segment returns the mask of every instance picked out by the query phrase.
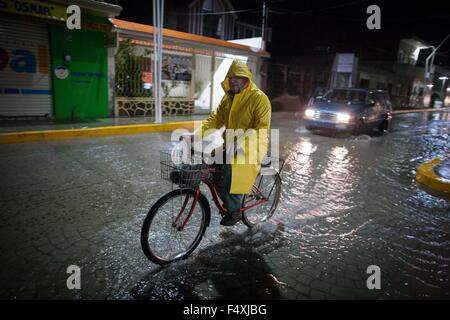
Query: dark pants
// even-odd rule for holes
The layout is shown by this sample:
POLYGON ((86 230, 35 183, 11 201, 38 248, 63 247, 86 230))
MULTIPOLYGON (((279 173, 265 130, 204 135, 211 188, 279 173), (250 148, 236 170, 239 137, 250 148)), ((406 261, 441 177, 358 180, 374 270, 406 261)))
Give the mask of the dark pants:
POLYGON ((242 201, 242 194, 230 194, 232 168, 231 164, 217 165, 222 170, 223 180, 223 184, 220 185, 219 190, 219 195, 223 202, 225 207, 228 211, 228 213, 232 213, 232 212, 240 210, 242 201))

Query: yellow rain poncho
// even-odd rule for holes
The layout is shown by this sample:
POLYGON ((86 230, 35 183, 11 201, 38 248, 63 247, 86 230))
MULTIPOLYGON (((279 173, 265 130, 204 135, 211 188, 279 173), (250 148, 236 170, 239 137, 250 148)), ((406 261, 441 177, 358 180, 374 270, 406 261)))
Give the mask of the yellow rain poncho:
POLYGON ((260 164, 268 149, 268 136, 270 128, 271 112, 271 105, 268 98, 252 81, 252 75, 250 70, 244 62, 235 60, 231 65, 225 79, 222 83, 225 94, 218 107, 203 124, 200 133, 204 133, 209 129, 220 129, 223 125, 227 129, 242 129, 246 134, 247 138, 239 144, 243 152, 236 155, 231 159, 232 169, 232 176, 230 194, 244 194, 249 193, 260 169, 260 164), (238 76, 249 78, 248 86, 238 94, 235 94, 232 103, 228 92, 230 88, 229 81, 229 77, 238 76))

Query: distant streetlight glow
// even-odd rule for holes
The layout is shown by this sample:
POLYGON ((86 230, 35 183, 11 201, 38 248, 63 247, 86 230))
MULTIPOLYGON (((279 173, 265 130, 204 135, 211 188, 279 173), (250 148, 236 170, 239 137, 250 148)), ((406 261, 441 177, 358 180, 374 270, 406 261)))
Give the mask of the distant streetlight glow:
POLYGON ((444 97, 444 102, 444 106, 448 105, 448 97, 445 97, 446 95, 446 81, 450 78, 446 76, 442 76, 438 78, 442 81, 442 85, 441 89, 442 93, 442 97, 444 97))

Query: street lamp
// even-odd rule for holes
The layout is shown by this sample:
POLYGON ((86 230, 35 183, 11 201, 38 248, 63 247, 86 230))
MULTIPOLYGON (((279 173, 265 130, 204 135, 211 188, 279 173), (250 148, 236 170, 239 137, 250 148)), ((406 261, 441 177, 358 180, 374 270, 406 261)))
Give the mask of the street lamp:
POLYGON ((450 78, 446 76, 442 76, 438 78, 440 79, 438 80, 442 80, 443 81, 443 85, 446 83, 444 82, 450 78))
POLYGON ((430 53, 430 55, 426 58, 425 67, 425 79, 427 80, 426 83, 428 83, 428 81, 430 78, 430 73, 434 62, 434 58, 437 51, 444 43, 450 36, 450 34, 448 34, 441 42, 437 47, 432 46, 428 46, 434 50, 430 53))
POLYGON ((430 55, 426 58, 425 65, 425 83, 429 89, 429 92, 425 93, 423 101, 424 107, 428 107, 431 100, 431 91, 432 85, 430 88, 430 74, 432 70, 434 62, 434 58, 437 51, 450 36, 450 34, 448 34, 441 42, 437 47, 432 46, 428 46, 434 50, 430 53, 430 55))

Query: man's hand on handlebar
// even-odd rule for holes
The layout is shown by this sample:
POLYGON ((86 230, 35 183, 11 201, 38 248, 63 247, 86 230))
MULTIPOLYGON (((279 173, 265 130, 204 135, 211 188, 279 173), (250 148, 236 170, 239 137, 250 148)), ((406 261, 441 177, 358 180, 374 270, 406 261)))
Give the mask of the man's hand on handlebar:
POLYGON ((183 134, 180 136, 179 141, 181 141, 185 140, 185 141, 193 143, 195 133, 194 135, 193 131, 192 133, 187 133, 183 134))

